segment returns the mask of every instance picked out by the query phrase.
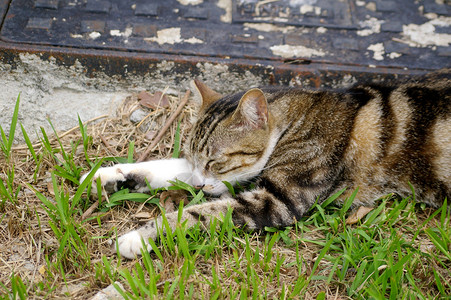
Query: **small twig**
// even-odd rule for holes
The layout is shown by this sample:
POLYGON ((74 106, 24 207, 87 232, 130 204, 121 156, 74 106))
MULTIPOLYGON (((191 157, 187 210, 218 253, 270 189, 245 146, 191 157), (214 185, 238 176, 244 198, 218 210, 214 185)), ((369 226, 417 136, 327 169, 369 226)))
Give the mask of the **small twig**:
POLYGON ((112 153, 113 153, 111 146, 109 143, 101 133, 99 136, 101 140, 108 150, 112 153))
POLYGON ((334 299, 337 300, 338 298, 339 291, 339 287, 338 286, 335 297, 334 299))
POLYGON ((188 89, 186 93, 185 93, 184 97, 174 113, 168 119, 163 127, 158 134, 147 148, 145 152, 141 155, 137 161, 137 162, 141 162, 144 161, 152 150, 158 143, 164 135, 173 122, 182 111, 184 107, 188 101, 190 93, 188 89))
POLYGON ((99 200, 98 200, 92 204, 83 214, 81 218, 83 219, 81 220, 84 220, 91 215, 94 210, 99 206, 99 200))

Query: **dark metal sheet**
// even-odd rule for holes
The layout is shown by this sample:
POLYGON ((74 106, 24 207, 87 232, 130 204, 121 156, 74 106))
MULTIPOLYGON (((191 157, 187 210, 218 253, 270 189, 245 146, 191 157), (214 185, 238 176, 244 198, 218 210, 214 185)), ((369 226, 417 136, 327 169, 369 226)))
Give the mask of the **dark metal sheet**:
POLYGON ((3 24, 3 21, 8 9, 10 2, 10 0, 0 0, 0 24, 3 24))
POLYGON ((268 23, 299 26, 312 26, 342 29, 356 29, 357 25, 353 20, 353 6, 347 1, 340 2, 335 0, 286 0, 270 1, 248 0, 233 0, 233 21, 240 23, 248 22, 257 23, 268 23))
POLYGON ((396 79, 406 80, 414 76, 424 75, 426 71, 414 69, 372 68, 354 65, 336 65, 317 63, 309 61, 306 65, 304 60, 278 61, 271 61, 248 59, 237 59, 180 55, 175 56, 170 54, 154 54, 105 50, 79 49, 59 47, 41 46, 30 47, 26 45, 14 45, 6 43, 0 41, 0 61, 9 64, 14 68, 17 61, 20 61, 20 55, 25 52, 38 55, 42 60, 51 60, 60 65, 71 66, 78 62, 86 68, 86 76, 95 76, 97 71, 101 71, 110 76, 117 75, 126 76, 131 72, 136 75, 145 74, 159 73, 158 64, 163 61, 174 61, 172 70, 166 70, 169 76, 176 77, 183 81, 197 77, 203 73, 202 66, 208 64, 220 64, 228 67, 228 71, 241 76, 245 76, 249 73, 264 79, 265 84, 277 84, 294 85, 299 84, 296 80, 302 80, 302 84, 318 88, 324 86, 333 87, 345 77, 361 81, 388 81, 396 79))
POLYGON ((0 40, 9 45, 25 45, 30 48, 41 46, 107 51, 146 53, 154 55, 190 56, 194 58, 209 57, 217 60, 226 58, 250 61, 249 69, 254 63, 286 63, 287 68, 293 68, 293 62, 306 64, 315 63, 326 65, 372 68, 430 70, 450 66, 449 54, 451 50, 449 43, 438 42, 424 43, 403 32, 407 25, 421 26, 429 24, 434 26, 434 34, 442 34, 449 38, 451 26, 439 21, 432 24, 431 18, 450 18, 450 6, 448 0, 441 4, 433 0, 411 1, 381 0, 369 1, 345 0, 231 0, 227 9, 222 6, 225 1, 205 0, 192 1, 182 0, 124 1, 110 0, 0 0, 0 13, 6 13, 0 32, 0 40))

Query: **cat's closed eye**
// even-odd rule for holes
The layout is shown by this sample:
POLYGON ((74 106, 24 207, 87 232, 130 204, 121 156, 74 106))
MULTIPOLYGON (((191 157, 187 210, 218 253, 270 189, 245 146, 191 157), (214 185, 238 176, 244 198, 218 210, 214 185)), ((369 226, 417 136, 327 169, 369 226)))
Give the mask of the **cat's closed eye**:
POLYGON ((205 171, 210 172, 212 170, 212 166, 214 166, 215 162, 214 160, 209 160, 206 164, 204 168, 205 171))
POLYGON ((206 164, 205 169, 205 171, 215 174, 223 174, 229 172, 229 171, 227 168, 228 164, 229 165, 231 164, 227 161, 229 160, 211 160, 206 164))

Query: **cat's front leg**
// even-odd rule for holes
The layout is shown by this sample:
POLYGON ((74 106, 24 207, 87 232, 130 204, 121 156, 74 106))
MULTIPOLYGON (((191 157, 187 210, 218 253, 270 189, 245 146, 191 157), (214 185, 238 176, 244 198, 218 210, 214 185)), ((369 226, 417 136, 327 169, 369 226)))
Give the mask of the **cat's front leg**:
MULTIPOLYGON (((148 242, 149 239, 155 240, 158 236, 159 232, 166 233, 166 228, 163 224, 163 219, 161 216, 147 222, 144 226, 120 236, 117 240, 117 244, 114 244, 114 250, 118 250, 121 256, 132 259, 142 254, 142 240, 147 247, 146 251, 150 251, 151 248, 148 242)), ((235 199, 228 197, 223 197, 225 198, 201 204, 188 207, 183 210, 180 222, 181 223, 187 222, 187 228, 191 227, 200 222, 203 228, 204 229, 208 228, 211 220, 213 217, 218 218, 225 216, 229 207, 234 207, 236 203, 235 199)), ((166 214, 166 218, 170 228, 174 232, 178 222, 178 211, 166 214)))
MULTIPOLYGON (((167 159, 163 160, 157 160, 138 163, 124 164, 119 164, 109 167, 99 168, 94 175, 92 186, 93 192, 96 192, 96 181, 99 177, 102 187, 109 193, 117 191, 123 188, 127 188, 134 192, 144 192, 148 191, 147 180, 152 188, 168 187, 170 185, 169 181, 173 181, 178 179, 190 184, 192 176, 191 166, 186 159, 167 159)), ((81 176, 80 182, 84 181, 88 174, 81 176)))
MULTIPOLYGON (((251 230, 257 230, 262 229, 266 226, 271 227, 279 227, 291 225, 308 209, 309 204, 305 203, 298 203, 293 199, 279 191, 269 188, 271 186, 268 182, 266 187, 257 188, 251 191, 242 192, 234 197, 225 194, 221 199, 201 204, 188 207, 184 209, 181 218, 180 223, 187 222, 187 226, 191 227, 200 222, 203 228, 209 228, 210 223, 212 218, 219 218, 226 215, 229 208, 233 209, 232 214, 232 220, 235 225, 240 226, 244 226, 251 230)), ((141 255, 142 239, 147 246, 147 251, 151 250, 147 241, 150 239, 154 240, 158 237, 158 232, 165 232, 166 228, 162 223, 162 216, 148 222, 145 226, 119 237, 117 244, 118 253, 127 258, 134 258, 138 255, 141 255)), ((175 230, 178 221, 178 212, 166 214, 167 220, 172 231, 175 230)))

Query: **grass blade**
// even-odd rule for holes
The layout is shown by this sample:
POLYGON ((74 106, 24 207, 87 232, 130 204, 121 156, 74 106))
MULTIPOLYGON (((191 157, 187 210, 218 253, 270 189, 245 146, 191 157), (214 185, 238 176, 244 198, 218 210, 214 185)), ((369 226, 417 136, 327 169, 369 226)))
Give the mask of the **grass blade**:
POLYGON ((180 127, 180 123, 181 125, 180 119, 177 124, 177 128, 175 133, 174 140, 173 151, 172 158, 179 158, 181 151, 181 146, 180 127))
POLYGON ((36 164, 38 163, 38 159, 35 151, 33 147, 30 139, 25 129, 21 122, 20 127, 21 125, 21 130, 27 146, 36 164))
POLYGON ((78 204, 81 198, 82 193, 84 192, 88 185, 89 184, 91 183, 92 179, 96 172, 100 167, 103 161, 101 158, 92 169, 84 181, 80 183, 80 185, 77 190, 72 200, 71 210, 72 209, 74 209, 78 204))
POLYGON ((129 143, 128 153, 127 160, 128 163, 133 163, 134 161, 133 157, 134 153, 134 143, 133 141, 129 143))
POLYGON ((449 250, 448 249, 448 244, 446 240, 446 235, 443 231, 440 235, 434 232, 434 230, 428 227, 425 231, 428 236, 437 249, 441 251, 450 261, 451 259, 451 255, 449 250))
POLYGON ((10 153, 14 139, 17 122, 18 118, 18 114, 20 102, 20 94, 19 92, 14 110, 14 111, 11 123, 10 132, 9 131, 8 152, 10 153))
POLYGON ((83 123, 81 120, 80 116, 78 114, 78 119, 79 127, 82 138, 84 154, 86 160, 90 165, 92 164, 90 158, 89 160, 88 151, 87 153, 88 149, 90 143, 91 137, 87 135, 86 128, 87 128, 83 123))
POLYGON ((232 197, 236 197, 235 189, 234 188, 232 184, 226 181, 222 181, 226 186, 228 190, 232 196, 232 197))
POLYGON ((12 146, 14 141, 16 127, 18 118, 18 114, 20 102, 20 92, 19 94, 16 101, 16 102, 10 126, 9 136, 7 138, 2 126, 0 126, 1 138, 1 144, 0 142, 1 149, 4 153, 8 160, 10 159, 12 146))
POLYGON ((345 189, 343 189, 339 191, 338 192, 331 196, 325 201, 321 204, 322 209, 323 208, 326 208, 328 205, 334 201, 347 190, 345 189))
POLYGON ((344 203, 341 209, 340 210, 340 217, 343 217, 349 209, 351 206, 359 190, 358 187, 352 194, 344 203))

